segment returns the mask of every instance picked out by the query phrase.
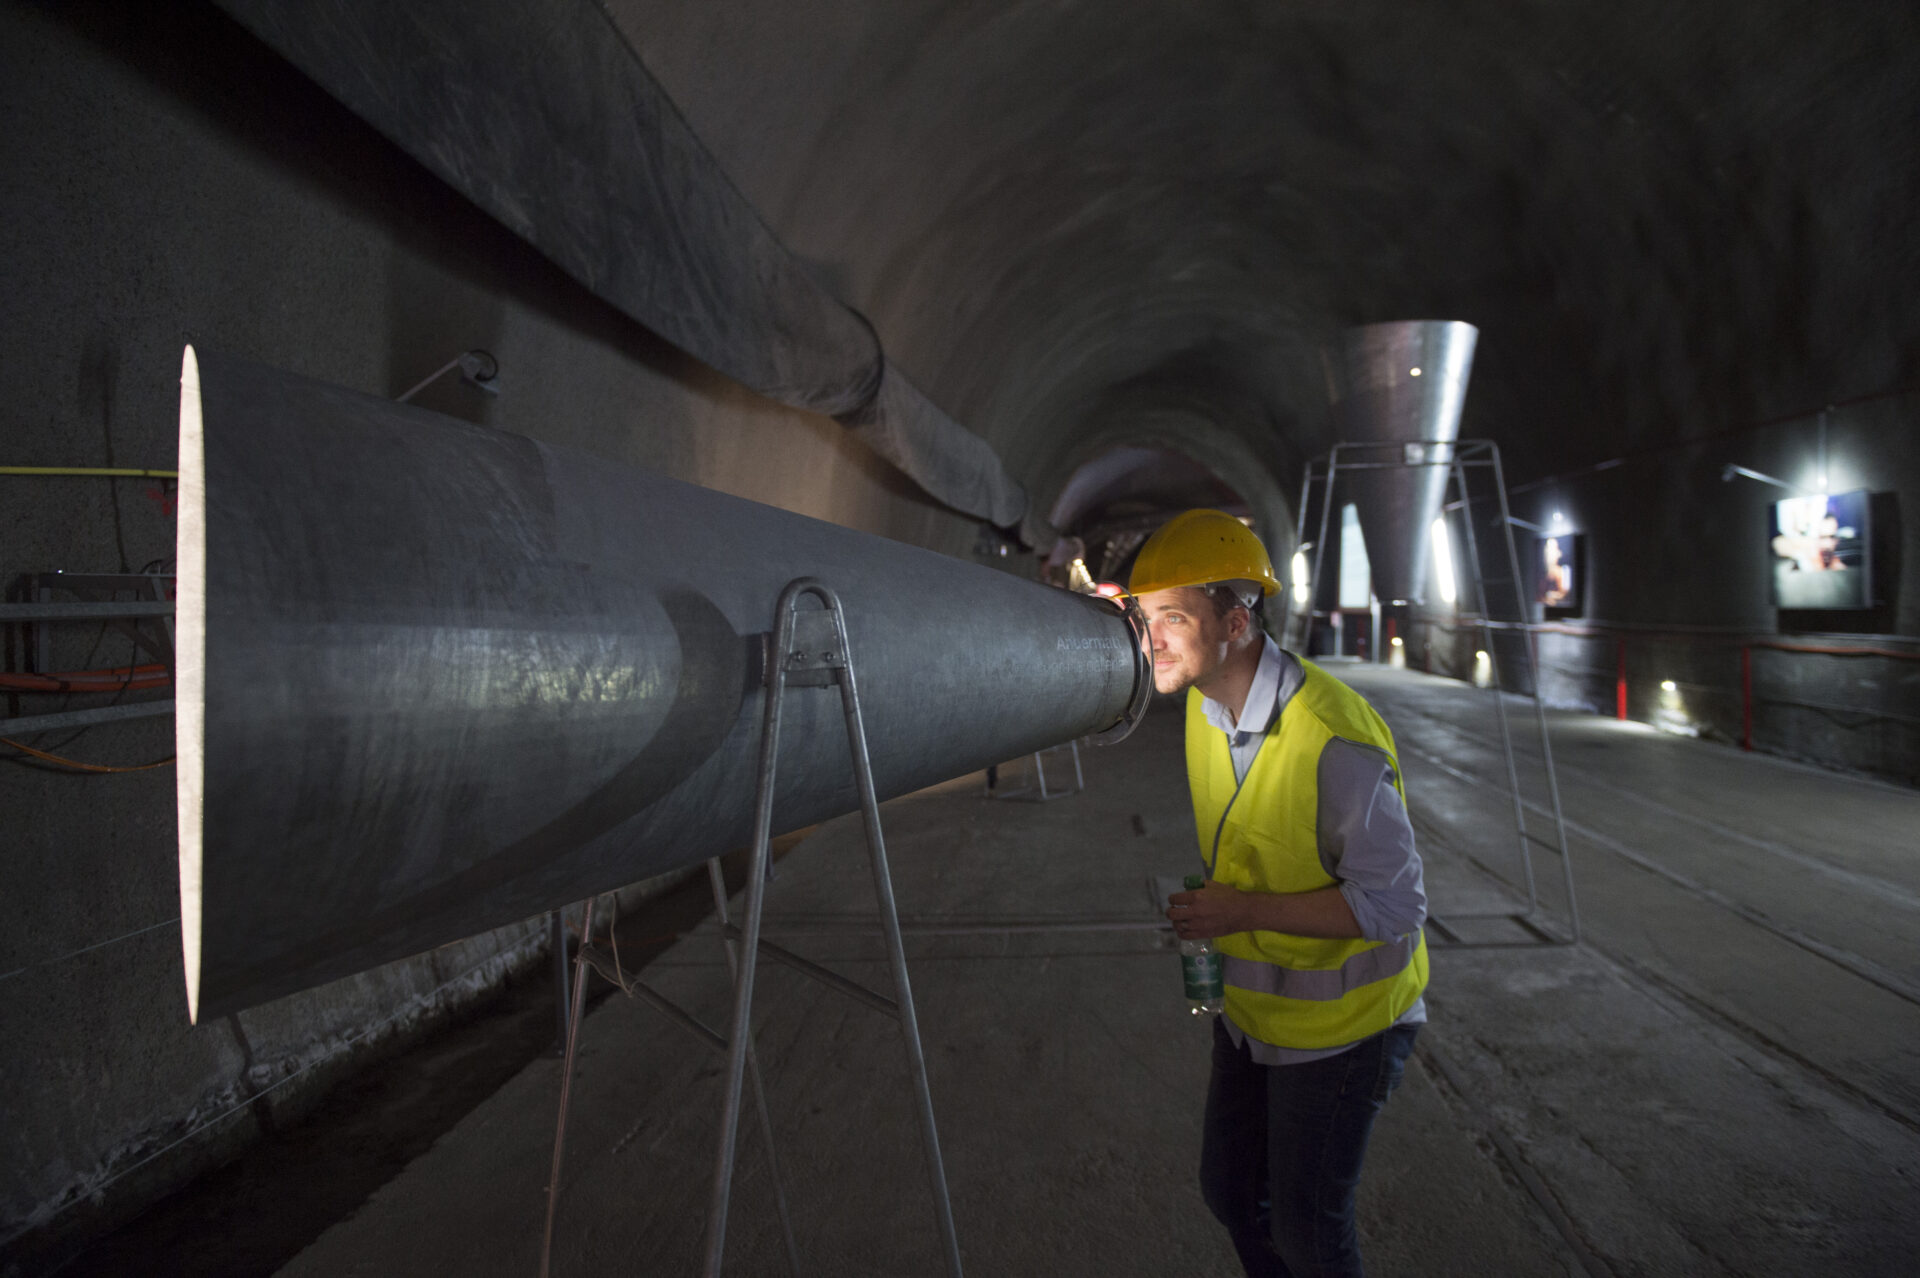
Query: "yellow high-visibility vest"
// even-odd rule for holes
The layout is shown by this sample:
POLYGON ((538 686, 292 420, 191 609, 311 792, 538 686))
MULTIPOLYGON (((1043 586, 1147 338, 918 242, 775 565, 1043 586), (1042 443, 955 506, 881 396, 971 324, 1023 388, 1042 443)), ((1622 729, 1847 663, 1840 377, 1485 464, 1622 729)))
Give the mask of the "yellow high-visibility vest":
MULTIPOLYGON (((1298 893, 1336 885, 1320 861, 1317 833, 1319 760, 1326 743, 1337 737, 1379 750, 1393 767, 1395 787, 1404 795, 1391 731, 1364 699, 1312 663, 1300 661, 1306 679, 1268 731, 1243 781, 1237 784, 1225 734, 1206 721, 1199 689, 1189 689, 1186 728, 1187 767, 1202 858, 1216 857, 1213 879, 1250 892, 1298 893)), ((1311 938, 1266 931, 1236 933, 1213 940, 1224 959, 1226 1015, 1252 1037, 1282 1047, 1311 1050, 1346 1045, 1388 1028, 1419 999, 1428 978, 1428 958, 1422 930, 1389 941, 1311 938)))

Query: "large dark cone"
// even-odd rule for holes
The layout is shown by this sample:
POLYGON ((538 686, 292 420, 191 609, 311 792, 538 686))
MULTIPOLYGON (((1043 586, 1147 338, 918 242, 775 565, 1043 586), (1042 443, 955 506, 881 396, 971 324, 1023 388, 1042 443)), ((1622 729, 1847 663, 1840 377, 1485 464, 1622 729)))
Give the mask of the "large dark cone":
MULTIPOLYGON (((1348 328, 1329 357, 1329 387, 1335 413, 1336 443, 1397 444, 1397 448, 1343 449, 1338 458, 1341 467, 1335 501, 1356 504, 1371 564, 1374 594, 1383 602, 1422 601, 1431 557, 1427 531, 1441 509, 1448 470, 1444 462, 1451 460, 1479 330, 1461 321, 1401 321, 1348 328), (1381 469, 1347 470, 1350 463, 1427 462, 1381 469)), ((1338 527, 1337 507, 1329 527, 1338 527)))
MULTIPOLYGON (((751 836, 765 696, 763 640, 788 581, 816 576, 842 599, 877 788, 882 799, 1114 725, 1149 676, 1128 621, 1110 605, 935 553, 234 359, 186 353, 182 388, 178 739, 183 956, 194 1015, 220 1015, 742 846, 751 836)), ((859 807, 839 689, 800 686, 784 699, 773 829, 789 830, 859 807)))

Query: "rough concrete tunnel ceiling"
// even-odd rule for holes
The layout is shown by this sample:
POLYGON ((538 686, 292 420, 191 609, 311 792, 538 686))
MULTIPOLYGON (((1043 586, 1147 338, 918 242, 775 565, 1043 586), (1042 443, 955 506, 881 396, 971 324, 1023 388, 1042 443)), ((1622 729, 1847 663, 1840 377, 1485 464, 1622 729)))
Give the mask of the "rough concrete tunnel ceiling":
POLYGON ((826 287, 871 317, 893 357, 946 411, 987 437, 1045 510, 1101 437, 1138 444, 1146 421, 1168 446, 1219 456, 1225 441, 1269 461, 1289 494, 1301 459, 1329 445, 1320 344, 1339 325, 1405 318, 1464 318, 1483 330, 1461 434, 1498 438, 1522 477, 1913 384, 1920 359, 1920 248, 1911 211, 1920 206, 1920 8, 1904 1, 1855 4, 1361 0, 1117 0, 1035 3, 607 0, 615 20, 741 190, 826 287))
POLYGON ((1464 319, 1482 330, 1461 434, 1498 439, 1521 479, 1901 388, 1919 381, 1920 189, 1920 8, 1904 0, 1834 6, 1778 0, 1697 3, 1488 0, 1105 1, 919 0, 603 0, 647 72, 634 71, 592 0, 466 7, 422 0, 397 11, 348 3, 323 15, 277 0, 218 0, 302 65, 345 100, 610 301, 622 286, 653 309, 622 306, 692 353, 786 402, 833 413, 945 502, 1005 525, 1055 509, 1078 467, 1118 455, 1143 459, 1134 496, 1174 507, 1192 498, 1192 475, 1151 460, 1176 451, 1237 495, 1266 532, 1286 525, 1302 462, 1330 446, 1325 345, 1345 325, 1412 318, 1464 319), (752 324, 728 325, 724 303, 775 277, 820 284, 776 287, 752 324), (496 117, 485 129, 437 77, 468 66, 496 117), (719 167, 717 176, 655 100, 662 88, 719 167), (652 145, 651 170, 616 175, 626 153, 652 145), (792 357, 812 359, 823 381, 791 383, 792 357), (467 149, 442 163, 446 138, 467 149))

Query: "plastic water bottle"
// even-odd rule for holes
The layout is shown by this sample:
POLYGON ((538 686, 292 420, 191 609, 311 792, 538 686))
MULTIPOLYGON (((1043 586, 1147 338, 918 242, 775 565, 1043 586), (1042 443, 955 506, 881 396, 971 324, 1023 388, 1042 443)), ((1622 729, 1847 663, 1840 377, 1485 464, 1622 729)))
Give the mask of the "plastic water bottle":
MULTIPOLYGON (((1190 1011, 1193 1015, 1221 1013, 1224 1007, 1223 958, 1207 939, 1182 939, 1179 945, 1184 983, 1190 1011)), ((1188 891, 1204 887, 1205 879, 1200 875, 1188 875, 1183 884, 1188 891)))

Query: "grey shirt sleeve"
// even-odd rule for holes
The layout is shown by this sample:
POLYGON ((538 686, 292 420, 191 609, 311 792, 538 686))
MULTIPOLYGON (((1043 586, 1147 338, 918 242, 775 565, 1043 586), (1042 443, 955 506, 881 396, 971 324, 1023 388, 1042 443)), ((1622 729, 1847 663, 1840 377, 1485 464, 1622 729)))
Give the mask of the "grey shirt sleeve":
POLYGON ((1394 767, 1384 750, 1336 737, 1325 746, 1319 758, 1317 832, 1320 860, 1327 873, 1335 878, 1366 939, 1385 942, 1417 929, 1427 917, 1422 865, 1403 801, 1394 786, 1394 767))

